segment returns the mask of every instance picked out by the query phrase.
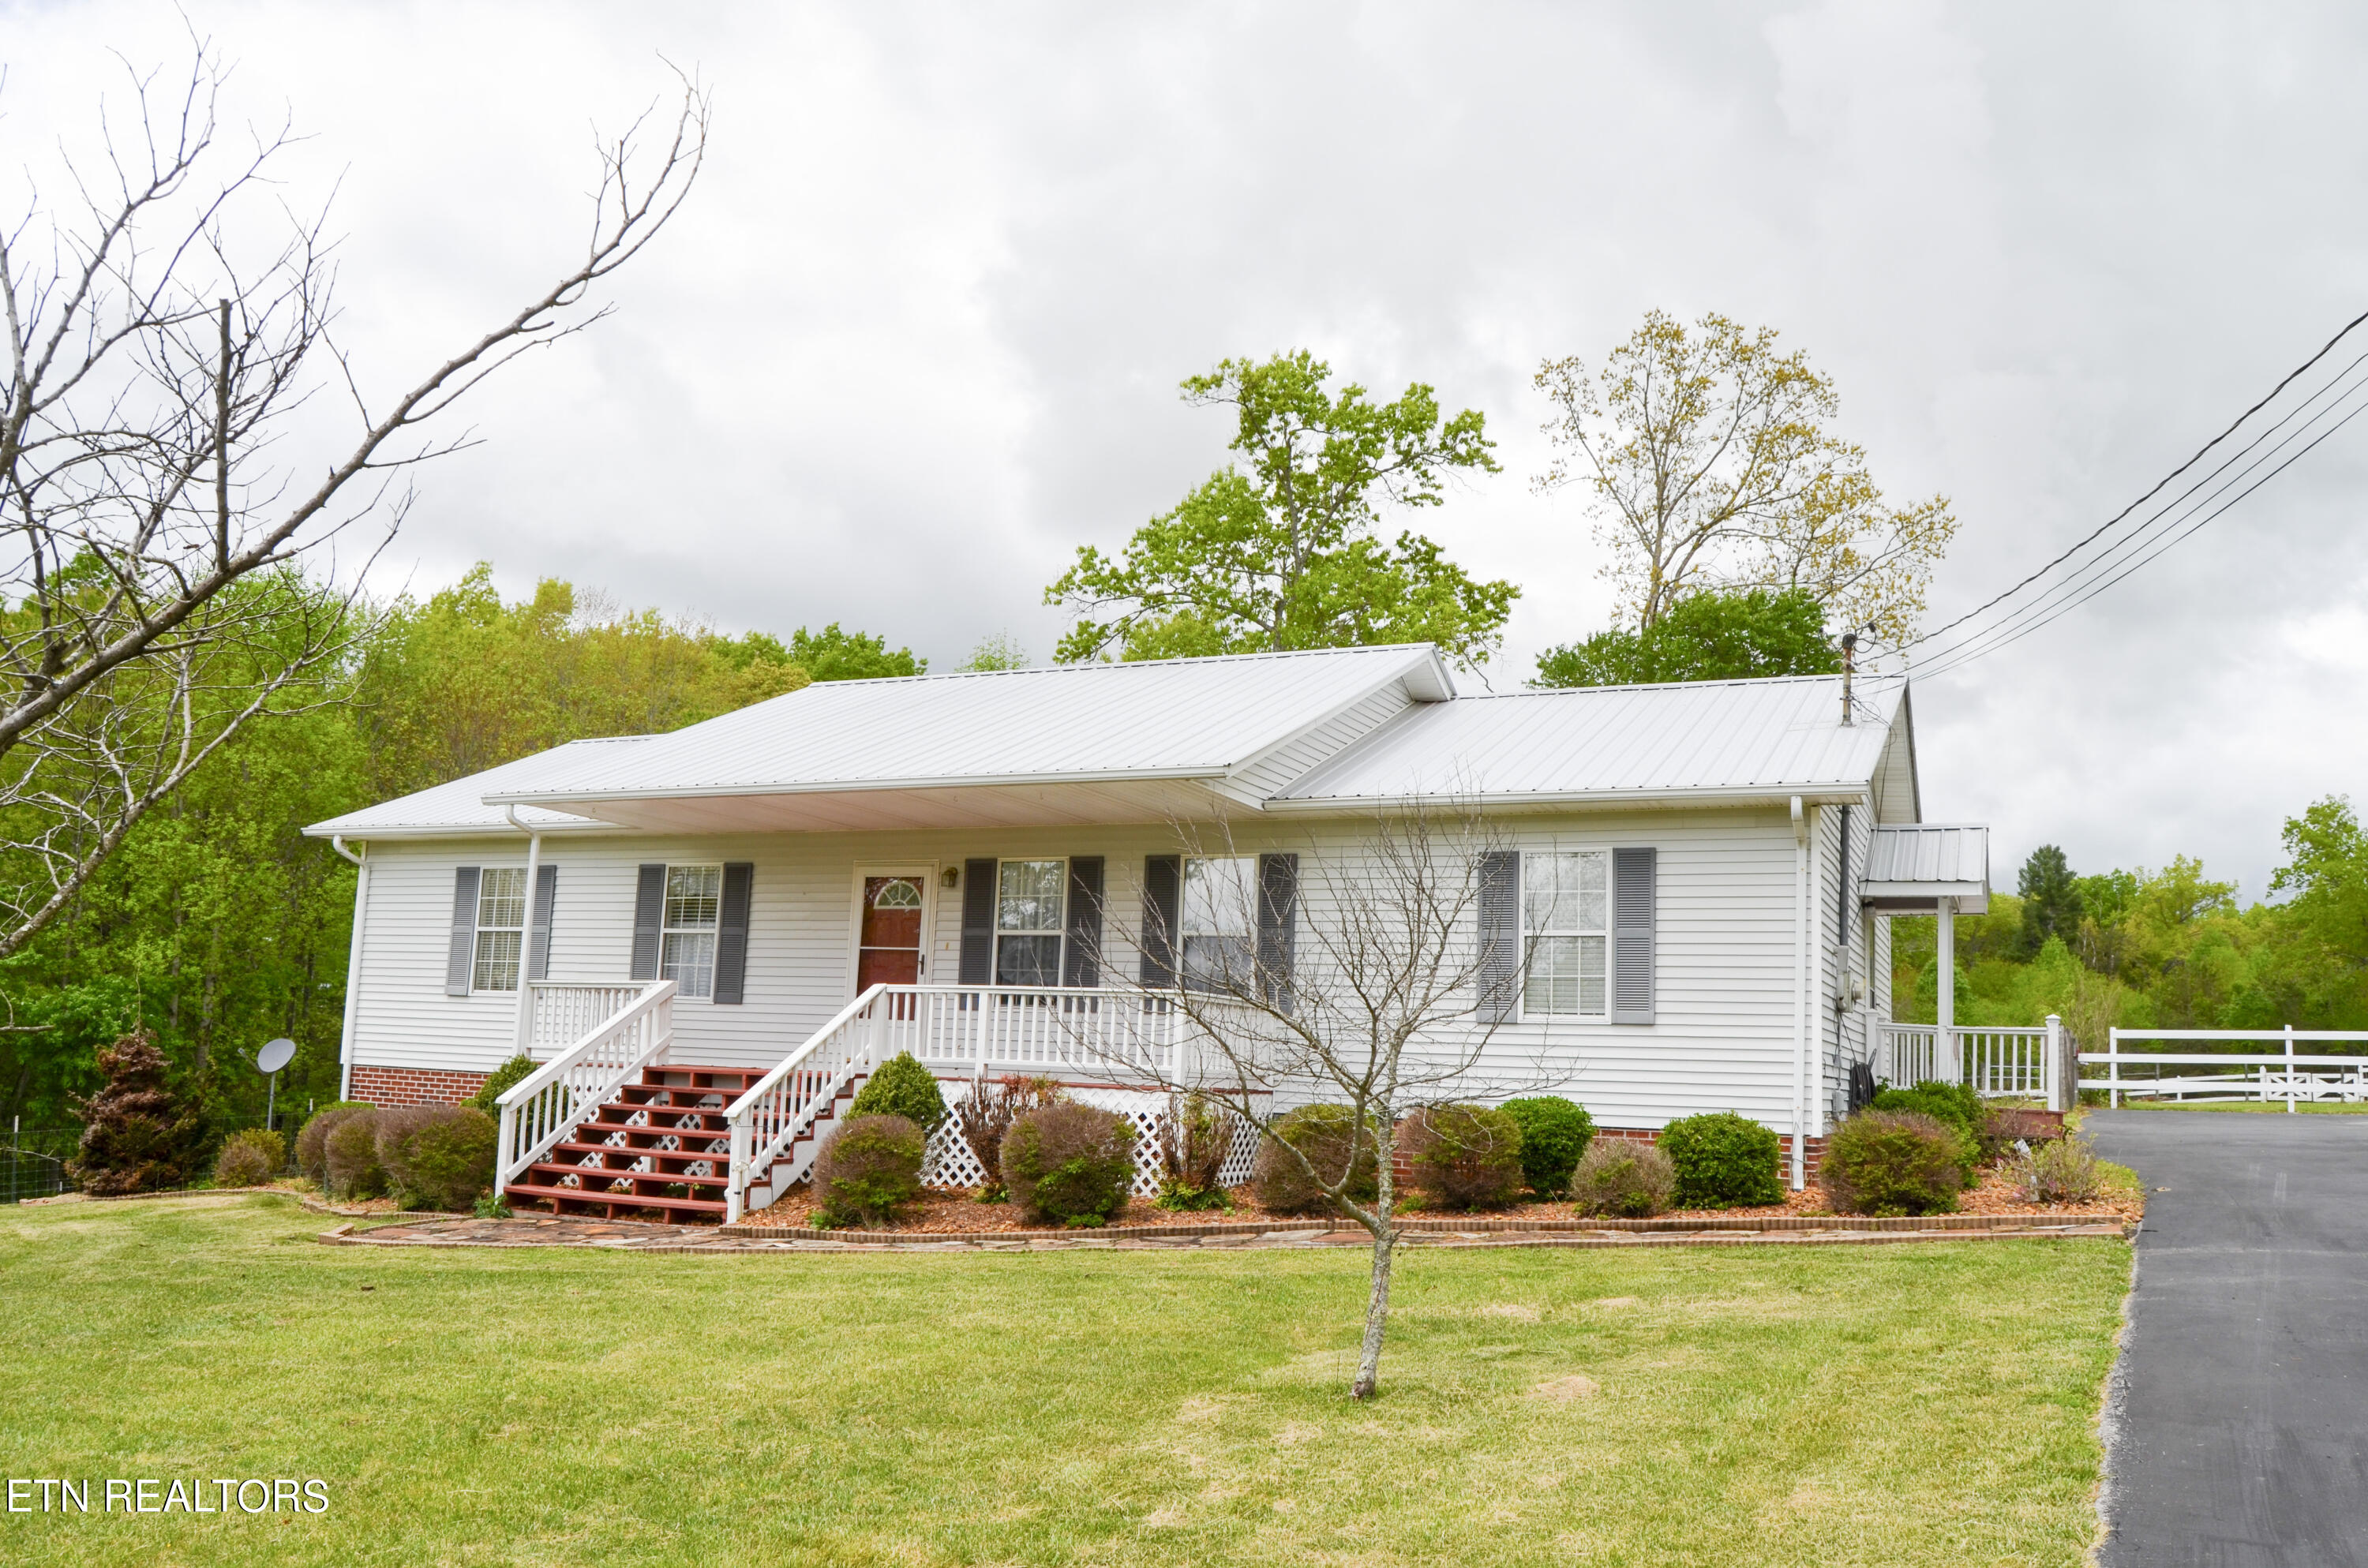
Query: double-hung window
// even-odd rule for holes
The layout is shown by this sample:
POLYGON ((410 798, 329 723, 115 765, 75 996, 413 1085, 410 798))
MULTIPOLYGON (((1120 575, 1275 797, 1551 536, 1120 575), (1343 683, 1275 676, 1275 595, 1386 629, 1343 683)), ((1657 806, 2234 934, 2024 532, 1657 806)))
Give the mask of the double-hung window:
POLYGON ((723 868, 719 865, 668 866, 666 869, 661 942, 660 978, 677 981, 678 995, 694 999, 712 996, 722 896, 723 868))
POLYGON ((1599 851, 1529 853, 1521 857, 1526 969, 1523 999, 1524 1016, 1607 1017, 1610 854, 1599 851))
POLYGON ((1189 858, 1185 861, 1179 925, 1182 985, 1191 990, 1256 995, 1258 860, 1255 857, 1189 858))
POLYGON ((485 868, 480 874, 471 989, 480 992, 516 992, 519 983, 527 899, 525 868, 485 868))
POLYGON ((998 867, 995 937, 995 983, 1014 986, 1057 986, 1060 983, 1067 863, 1063 859, 1002 860, 998 867))

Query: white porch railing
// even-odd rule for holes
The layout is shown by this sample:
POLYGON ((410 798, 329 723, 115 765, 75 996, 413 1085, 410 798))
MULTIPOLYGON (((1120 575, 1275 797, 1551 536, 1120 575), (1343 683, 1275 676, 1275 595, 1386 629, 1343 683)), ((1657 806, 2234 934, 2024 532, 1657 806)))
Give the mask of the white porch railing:
MULTIPOLYGON (((675 981, 660 981, 622 986, 569 987, 592 994, 628 991, 632 997, 623 1007, 594 1020, 582 1036, 535 1072, 498 1097, 497 1191, 563 1140, 644 1067, 665 1058, 671 1046, 675 981)), ((552 1017, 568 1017, 568 1009, 592 1010, 599 998, 565 1002, 554 994, 552 1017)), ((543 996, 534 996, 540 1019, 543 996)))
POLYGON ((795 1147, 852 1081, 903 1051, 934 1069, 987 1073, 1078 1074, 1116 1081, 1131 1076, 1179 1077, 1188 1025, 1181 1009, 1162 996, 1097 989, 881 984, 864 991, 727 1109, 733 1159, 726 1194, 726 1223, 739 1220, 752 1188, 763 1184, 776 1193, 805 1174, 816 1152, 815 1141, 795 1147))
POLYGON ((2103 1078, 2084 1078, 2081 1087, 2107 1089, 2112 1106, 2118 1107, 2123 1098, 2283 1100, 2292 1114, 2299 1102, 2368 1100, 2368 1057, 2296 1053, 2297 1042, 2368 1042, 2368 1031, 2300 1031, 2290 1028, 2277 1030, 2111 1030, 2106 1052, 2081 1052, 2079 1063, 2105 1067, 2103 1078), (2128 1041, 2270 1042, 2283 1046, 2279 1051, 2260 1053, 2129 1051, 2122 1048, 2128 1041), (2163 1075, 2162 1068, 2204 1069, 2163 1075), (2152 1068, 2142 1076, 2130 1070, 2152 1068))
POLYGON ((2039 1098, 2054 1108, 2069 1108, 2066 1104, 2067 1040, 2059 1020, 2052 1017, 2045 1026, 1940 1028, 1933 1025, 1880 1023, 1881 1045, 1876 1062, 1876 1076, 1900 1086, 1930 1080, 1966 1084, 1983 1097, 2039 1098))
POLYGON ((587 983, 548 981, 529 981, 529 1022, 527 1039, 530 1054, 538 1054, 573 1044, 641 998, 653 982, 587 983))

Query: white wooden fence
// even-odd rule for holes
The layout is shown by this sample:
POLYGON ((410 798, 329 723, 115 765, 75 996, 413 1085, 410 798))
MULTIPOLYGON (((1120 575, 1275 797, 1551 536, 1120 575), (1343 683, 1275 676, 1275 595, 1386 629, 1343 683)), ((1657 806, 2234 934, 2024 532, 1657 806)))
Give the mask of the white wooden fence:
POLYGON ((2118 1107, 2123 1098, 2283 1100, 2290 1114, 2300 1102, 2368 1100, 2368 1056, 2297 1053, 2297 1043, 2368 1042, 2368 1031, 2305 1031, 2288 1028, 2275 1030, 2110 1030, 2107 1051, 2079 1053, 2080 1064, 2106 1068, 2101 1079, 2084 1075, 2080 1087, 2107 1089, 2112 1105, 2118 1107), (2283 1048, 2273 1052, 2125 1051, 2127 1042, 2203 1042, 2274 1043, 2283 1048))
POLYGON ((2052 1108, 2069 1109, 2071 1041, 2059 1018, 2052 1015, 2043 1026, 1941 1028, 1937 1026, 1882 1023, 1874 1069, 1878 1080, 1902 1086, 1932 1080, 1965 1084, 1985 1098, 2037 1098, 2052 1108))
POLYGON ((534 996, 537 1018, 543 1017, 546 994, 551 998, 550 1016, 554 1018, 592 1017, 584 1034, 534 1073, 498 1096, 497 1191, 551 1150, 647 1065, 666 1059, 671 1046, 675 982, 668 980, 627 985, 564 988, 600 994, 567 998, 559 987, 546 987, 534 996), (620 992, 631 997, 612 1012, 599 1014, 598 1007, 620 992))

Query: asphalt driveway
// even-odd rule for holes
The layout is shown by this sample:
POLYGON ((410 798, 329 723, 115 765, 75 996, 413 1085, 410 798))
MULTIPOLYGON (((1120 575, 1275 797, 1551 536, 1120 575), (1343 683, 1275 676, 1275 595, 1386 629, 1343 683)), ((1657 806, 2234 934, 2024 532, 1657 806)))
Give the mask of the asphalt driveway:
POLYGON ((2135 1167, 2149 1189, 2128 1334, 2108 1405, 2106 1516, 2111 1533, 2100 1561, 2111 1567, 2368 1565, 2368 1116, 2244 1114, 2126 1110, 2092 1112, 2087 1124, 2105 1157, 2135 1167))

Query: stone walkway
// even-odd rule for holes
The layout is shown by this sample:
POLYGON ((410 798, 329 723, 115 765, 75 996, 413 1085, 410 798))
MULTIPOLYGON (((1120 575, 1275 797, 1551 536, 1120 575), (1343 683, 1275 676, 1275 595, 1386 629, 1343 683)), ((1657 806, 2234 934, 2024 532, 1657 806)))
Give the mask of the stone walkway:
MULTIPOLYGON (((771 1238, 720 1234, 717 1228, 523 1216, 512 1220, 437 1219, 373 1226, 341 1225, 319 1238, 331 1244, 495 1249, 548 1246, 695 1254, 1032 1252, 1068 1250, 1203 1250, 1369 1247, 1371 1239, 1361 1229, 1237 1229, 1216 1234, 1093 1236, 1090 1233, 932 1238, 922 1233, 898 1241, 849 1241, 806 1234, 771 1238)), ((1827 1229, 1656 1231, 1645 1233, 1584 1229, 1509 1232, 1433 1230, 1407 1233, 1404 1245, 1429 1247, 1640 1247, 1680 1245, 1821 1244, 2123 1236, 2119 1223, 2078 1223, 1989 1229, 1851 1228, 1847 1221, 1827 1229)))

